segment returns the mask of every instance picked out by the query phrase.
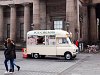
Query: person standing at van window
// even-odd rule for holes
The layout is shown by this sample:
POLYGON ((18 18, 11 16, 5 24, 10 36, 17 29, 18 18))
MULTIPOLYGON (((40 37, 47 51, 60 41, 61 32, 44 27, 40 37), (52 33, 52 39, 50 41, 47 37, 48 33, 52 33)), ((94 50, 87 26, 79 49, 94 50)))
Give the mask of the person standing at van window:
POLYGON ((12 68, 12 72, 14 72, 14 66, 13 61, 15 56, 14 51, 14 47, 13 43, 12 43, 10 38, 8 38, 6 44, 5 42, 5 46, 6 48, 4 52, 5 58, 4 65, 5 63, 6 72, 4 73, 8 73, 9 72, 8 68, 8 64, 7 64, 9 60, 12 68))
POLYGON ((72 43, 72 34, 73 33, 69 32, 69 38, 72 43))
POLYGON ((79 42, 80 41, 76 40, 75 44, 78 48, 79 46, 79 42))

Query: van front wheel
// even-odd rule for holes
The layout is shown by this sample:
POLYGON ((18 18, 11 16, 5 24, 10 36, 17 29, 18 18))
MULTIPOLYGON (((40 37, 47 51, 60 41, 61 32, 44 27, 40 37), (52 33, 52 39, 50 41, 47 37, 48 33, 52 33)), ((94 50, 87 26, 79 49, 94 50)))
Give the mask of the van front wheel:
POLYGON ((34 53, 33 56, 36 60, 37 59, 39 58, 39 54, 38 53, 34 53))
POLYGON ((68 60, 72 59, 72 57, 71 53, 67 52, 69 53, 65 53, 64 56, 66 60, 68 60))

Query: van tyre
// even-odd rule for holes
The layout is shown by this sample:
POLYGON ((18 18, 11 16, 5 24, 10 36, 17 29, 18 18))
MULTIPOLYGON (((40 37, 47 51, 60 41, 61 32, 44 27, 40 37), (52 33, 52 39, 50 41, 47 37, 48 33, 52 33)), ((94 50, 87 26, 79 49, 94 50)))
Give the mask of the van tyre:
POLYGON ((70 52, 66 52, 64 55, 65 59, 67 60, 71 60, 72 58, 72 56, 70 52))
POLYGON ((38 53, 34 53, 33 56, 33 58, 38 59, 39 58, 39 54, 38 53))

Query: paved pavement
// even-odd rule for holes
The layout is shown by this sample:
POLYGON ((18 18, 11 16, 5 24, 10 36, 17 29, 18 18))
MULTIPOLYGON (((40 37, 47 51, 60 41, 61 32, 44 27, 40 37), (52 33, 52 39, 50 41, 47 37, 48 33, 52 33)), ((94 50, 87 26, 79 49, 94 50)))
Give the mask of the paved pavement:
MULTIPOLYGON (((15 72, 12 74, 8 74, 11 75, 100 75, 100 54, 78 54, 77 58, 74 60, 69 60, 71 61, 64 60, 61 56, 60 58, 52 57, 53 58, 49 57, 48 57, 44 59, 26 59, 22 58, 22 54, 21 52, 17 52, 17 55, 16 64, 20 65, 21 69, 20 71, 17 71, 17 69, 15 66, 15 72)), ((5 70, 4 63, 4 58, 3 51, 0 51, 0 75, 6 75, 4 74, 5 70)))

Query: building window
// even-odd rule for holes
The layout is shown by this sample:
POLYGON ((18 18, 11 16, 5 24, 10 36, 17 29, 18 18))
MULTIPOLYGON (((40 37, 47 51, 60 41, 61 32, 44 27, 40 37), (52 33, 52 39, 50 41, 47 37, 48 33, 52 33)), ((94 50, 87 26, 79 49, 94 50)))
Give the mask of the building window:
POLYGON ((10 37, 10 24, 7 24, 7 38, 10 37))
POLYGON ((24 34, 24 30, 23 25, 25 24, 21 23, 20 24, 20 39, 23 39, 24 34))
POLYGON ((63 28, 63 21, 54 21, 54 29, 57 30, 62 30, 63 28))

